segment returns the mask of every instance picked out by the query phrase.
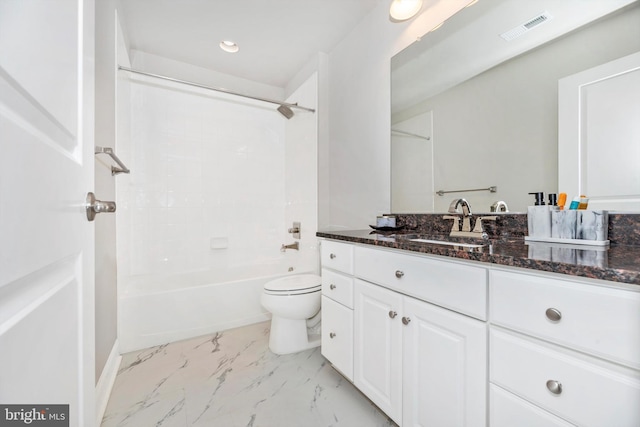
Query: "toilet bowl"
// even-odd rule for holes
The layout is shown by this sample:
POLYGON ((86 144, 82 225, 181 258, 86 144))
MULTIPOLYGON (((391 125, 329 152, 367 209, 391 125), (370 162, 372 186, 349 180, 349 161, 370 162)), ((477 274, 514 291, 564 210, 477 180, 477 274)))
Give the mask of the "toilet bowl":
POLYGON ((320 315, 321 289, 321 277, 314 274, 300 274, 288 276, 270 281, 265 284, 261 299, 262 306, 272 314, 269 342, 269 349, 276 354, 289 354, 320 346, 320 335, 309 335, 307 328, 317 325, 320 315))

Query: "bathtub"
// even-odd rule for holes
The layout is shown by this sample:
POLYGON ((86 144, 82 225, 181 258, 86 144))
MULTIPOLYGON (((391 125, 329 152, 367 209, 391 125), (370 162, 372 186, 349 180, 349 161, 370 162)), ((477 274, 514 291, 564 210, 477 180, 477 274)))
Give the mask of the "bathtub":
POLYGON ((308 273, 317 273, 317 271, 270 272, 269 269, 253 269, 242 274, 250 274, 258 276, 231 280, 231 274, 222 277, 212 272, 195 272, 166 276, 146 276, 127 279, 127 283, 119 283, 118 314, 118 332, 120 353, 124 353, 149 347, 255 323, 271 319, 269 314, 260 304, 260 295, 266 282, 286 275, 308 273))

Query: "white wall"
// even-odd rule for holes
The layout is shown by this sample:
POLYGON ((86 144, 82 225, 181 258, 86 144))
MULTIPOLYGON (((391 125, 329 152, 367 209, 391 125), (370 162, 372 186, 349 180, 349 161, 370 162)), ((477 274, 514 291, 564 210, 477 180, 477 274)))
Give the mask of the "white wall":
POLYGON ((179 273, 213 269, 235 271, 240 279, 250 263, 278 261, 283 237, 285 205, 285 119, 276 112, 274 106, 146 77, 131 76, 131 174, 119 182, 117 199, 120 203, 118 235, 124 240, 118 255, 118 264, 123 280, 130 276, 179 273))
POLYGON ((394 55, 468 3, 460 0, 434 0, 427 3, 422 14, 409 22, 401 23, 390 23, 388 14, 389 2, 381 2, 329 55, 329 105, 328 109, 329 133, 327 147, 321 146, 319 152, 328 154, 328 160, 323 162, 319 174, 321 182, 319 229, 344 228, 365 228, 374 222, 377 215, 390 211, 390 59, 394 55))
MULTIPOLYGON (((295 116, 290 120, 286 122, 285 147, 285 228, 291 228, 294 221, 301 222, 300 251, 288 251, 287 256, 291 261, 293 266, 303 271, 312 269, 319 270, 319 255, 316 236, 318 216, 318 72, 314 72, 310 77, 287 98, 287 102, 296 103, 309 108, 316 109, 316 113, 293 109, 295 116)), ((289 244, 294 241, 291 234, 284 235, 284 243, 289 244)))
MULTIPOLYGON (((97 381, 101 374, 116 339, 117 332, 116 291, 116 216, 111 214, 97 215, 95 222, 95 317, 95 345, 96 351, 95 376, 97 381)), ((95 146, 115 148, 116 131, 115 126, 115 115, 116 5, 116 0, 96 1, 95 90, 95 146)), ((95 187, 94 192, 99 200, 115 200, 115 178, 111 174, 110 169, 112 162, 108 156, 100 155, 95 157, 95 187)))

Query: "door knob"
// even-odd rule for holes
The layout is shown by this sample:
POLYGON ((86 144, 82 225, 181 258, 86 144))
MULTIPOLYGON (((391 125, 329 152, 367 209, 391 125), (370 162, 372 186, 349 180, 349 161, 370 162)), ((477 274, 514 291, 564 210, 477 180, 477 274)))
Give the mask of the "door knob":
POLYGON ((101 201, 96 199, 94 193, 88 192, 86 199, 86 212, 88 221, 93 221, 98 213, 112 212, 116 212, 116 203, 111 201, 101 201))
POLYGON ((411 319, 408 317, 402 317, 402 322, 404 325, 408 325, 410 323, 411 319))

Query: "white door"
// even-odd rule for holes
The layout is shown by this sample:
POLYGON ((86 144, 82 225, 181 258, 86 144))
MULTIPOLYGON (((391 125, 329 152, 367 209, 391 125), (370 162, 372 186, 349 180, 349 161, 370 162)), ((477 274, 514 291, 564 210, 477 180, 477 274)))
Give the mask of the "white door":
POLYGON ((559 191, 567 193, 569 198, 583 194, 590 198, 589 209, 640 211, 640 121, 640 52, 622 58, 564 78, 559 81, 559 191))
POLYGON ((402 331, 401 327, 402 307, 402 296, 387 289, 356 279, 354 291, 354 383, 365 395, 398 424, 402 425, 402 331))
POLYGON ((93 186, 93 88, 94 0, 0 0, 0 405, 12 404, 33 405, 69 404, 70 426, 94 426, 94 310, 93 223, 87 222, 84 205, 86 196, 93 186))
POLYGON ((405 297, 403 316, 411 320, 403 328, 403 427, 410 427, 482 427, 486 427, 487 381, 487 332, 485 323, 409 297, 405 297))

